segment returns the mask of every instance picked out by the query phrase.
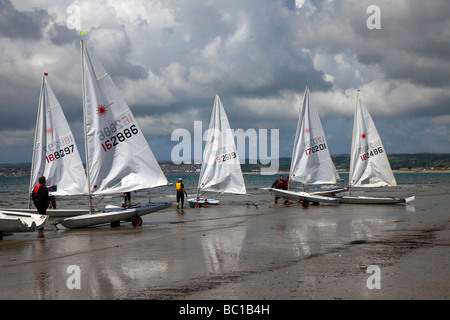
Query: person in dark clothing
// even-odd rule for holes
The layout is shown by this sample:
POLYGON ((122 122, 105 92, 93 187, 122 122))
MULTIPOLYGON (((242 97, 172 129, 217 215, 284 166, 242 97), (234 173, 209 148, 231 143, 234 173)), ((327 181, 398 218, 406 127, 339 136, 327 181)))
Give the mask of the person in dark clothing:
MULTIPOLYGON (((49 201, 50 201, 48 189, 46 186, 46 178, 43 176, 38 179, 39 183, 34 187, 32 194, 32 199, 40 215, 46 215, 46 211, 49 206, 49 201)), ((39 229, 38 232, 39 232, 39 236, 42 237, 43 235, 43 229, 39 229)))
POLYGON ((38 211, 41 215, 45 215, 47 209, 49 205, 49 199, 50 201, 48 189, 46 186, 46 178, 44 177, 40 177, 38 181, 40 182, 35 186, 33 190, 32 197, 34 204, 38 211))
MULTIPOLYGON (((271 187, 271 188, 282 189, 287 189, 286 186, 286 182, 282 179, 284 179, 284 177, 283 175, 279 175, 281 176, 276 180, 274 182, 271 187)), ((279 198, 280 197, 275 197, 274 203, 278 203, 277 202, 279 198)))
POLYGON ((271 187, 271 188, 284 189, 285 189, 285 184, 284 177, 283 175, 279 175, 281 176, 276 180, 274 182, 271 187))
POLYGON ((187 195, 187 193, 184 187, 182 178, 179 178, 178 183, 176 183, 176 189, 177 209, 179 209, 179 205, 181 202, 181 207, 183 210, 184 204, 184 195, 188 196, 187 195))

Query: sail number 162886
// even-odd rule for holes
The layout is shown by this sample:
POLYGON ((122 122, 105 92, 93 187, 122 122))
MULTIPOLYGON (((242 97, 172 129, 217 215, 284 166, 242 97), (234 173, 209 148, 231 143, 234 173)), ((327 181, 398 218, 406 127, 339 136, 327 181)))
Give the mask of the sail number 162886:
POLYGON ((113 136, 109 137, 111 138, 105 141, 105 142, 101 144, 104 151, 106 152, 114 147, 120 143, 125 141, 127 138, 131 138, 131 137, 139 132, 136 126, 134 125, 133 125, 129 127, 131 128, 127 128, 113 136))

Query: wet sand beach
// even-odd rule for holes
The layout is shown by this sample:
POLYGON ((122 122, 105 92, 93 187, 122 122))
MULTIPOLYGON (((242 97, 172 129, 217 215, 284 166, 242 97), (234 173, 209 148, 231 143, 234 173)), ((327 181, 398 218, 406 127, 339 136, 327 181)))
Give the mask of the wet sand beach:
POLYGON ((297 262, 289 262, 284 265, 275 265, 261 272, 242 272, 214 278, 206 283, 195 281, 183 287, 169 288, 151 298, 199 300, 205 299, 244 300, 355 300, 365 299, 398 300, 446 300, 450 298, 450 210, 448 196, 418 198, 415 207, 421 210, 426 207, 428 202, 436 202, 435 208, 427 208, 423 214, 411 220, 405 218, 395 230, 387 230, 369 240, 355 240, 324 253, 311 255, 297 262), (367 271, 369 265, 377 265, 380 269, 380 288, 368 289, 367 280, 372 274, 367 271))
POLYGON ((450 290, 449 225, 450 201, 447 190, 443 190, 440 194, 419 194, 411 205, 318 205, 305 209, 298 205, 273 204, 266 194, 261 194, 258 205, 228 204, 226 197, 221 206, 206 208, 177 210, 173 207, 145 216, 143 227, 132 227, 129 223, 118 227, 106 227, 74 230, 57 230, 48 224, 43 238, 38 238, 36 233, 15 234, 0 241, 0 268, 2 273, 0 299, 5 300, 116 300, 246 300, 425 299, 448 299, 450 290), (367 283, 371 275, 366 271, 372 264, 379 268, 379 289, 369 289, 367 283))
POLYGON ((176 297, 184 299, 223 299, 292 300, 378 300, 450 300, 450 260, 449 256, 450 240, 449 220, 444 220, 434 223, 421 223, 412 229, 399 232, 384 239, 372 241, 361 241, 319 256, 312 256, 292 265, 279 267, 232 281, 224 279, 214 289, 191 292, 190 288, 186 288, 187 294, 180 295, 172 292, 173 296, 169 294, 169 298, 176 297), (367 267, 374 264, 380 266, 380 288, 369 289, 366 283, 371 274, 367 273, 367 267))

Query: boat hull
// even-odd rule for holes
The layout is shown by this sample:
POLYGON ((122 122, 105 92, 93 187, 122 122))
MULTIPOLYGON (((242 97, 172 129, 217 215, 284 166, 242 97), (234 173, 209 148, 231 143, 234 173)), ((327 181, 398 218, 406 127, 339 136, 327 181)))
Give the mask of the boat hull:
POLYGON ((340 198, 338 197, 316 194, 304 192, 299 192, 281 189, 271 188, 270 187, 269 191, 274 197, 278 197, 298 202, 299 201, 303 201, 323 203, 340 203, 340 198))
POLYGON ((219 205, 220 203, 220 201, 216 199, 202 198, 193 198, 187 200, 191 208, 196 208, 203 207, 211 205, 219 205))
POLYGON ((404 204, 414 200, 414 197, 406 198, 383 197, 378 197, 358 196, 343 196, 342 199, 342 203, 355 204, 404 204))
POLYGON ((57 220, 57 224, 60 224, 66 228, 70 229, 83 228, 102 225, 104 224, 117 223, 123 221, 130 221, 135 218, 161 210, 162 210, 171 206, 171 202, 155 202, 137 206, 124 208, 117 206, 107 206, 105 212, 99 212, 66 218, 57 220))
MULTIPOLYGON (((89 213, 89 209, 47 209, 46 214, 50 217, 68 217, 82 215, 87 214, 89 213)), ((31 209, 9 208, 2 208, 1 210, 16 212, 21 212, 31 214, 38 214, 38 213, 37 209, 31 209)))
POLYGON ((312 191, 307 193, 309 193, 315 195, 329 196, 333 196, 339 193, 346 191, 346 189, 344 188, 336 188, 334 189, 330 189, 318 191, 312 191))
POLYGON ((0 233, 5 232, 31 232, 36 230, 43 229, 48 219, 48 215, 32 214, 23 212, 5 211, 0 211, 0 233))

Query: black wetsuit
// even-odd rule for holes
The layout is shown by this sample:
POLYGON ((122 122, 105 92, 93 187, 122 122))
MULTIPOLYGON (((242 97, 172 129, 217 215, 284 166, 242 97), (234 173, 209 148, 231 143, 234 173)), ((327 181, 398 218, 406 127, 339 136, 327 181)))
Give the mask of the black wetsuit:
POLYGON ((39 185, 36 185, 33 191, 32 198, 34 203, 40 215, 45 215, 49 204, 49 196, 48 189, 45 185, 41 184, 37 184, 39 185))
POLYGON ((180 203, 181 203, 181 208, 185 207, 184 206, 184 187, 183 183, 177 183, 177 189, 176 198, 177 204, 180 203))

